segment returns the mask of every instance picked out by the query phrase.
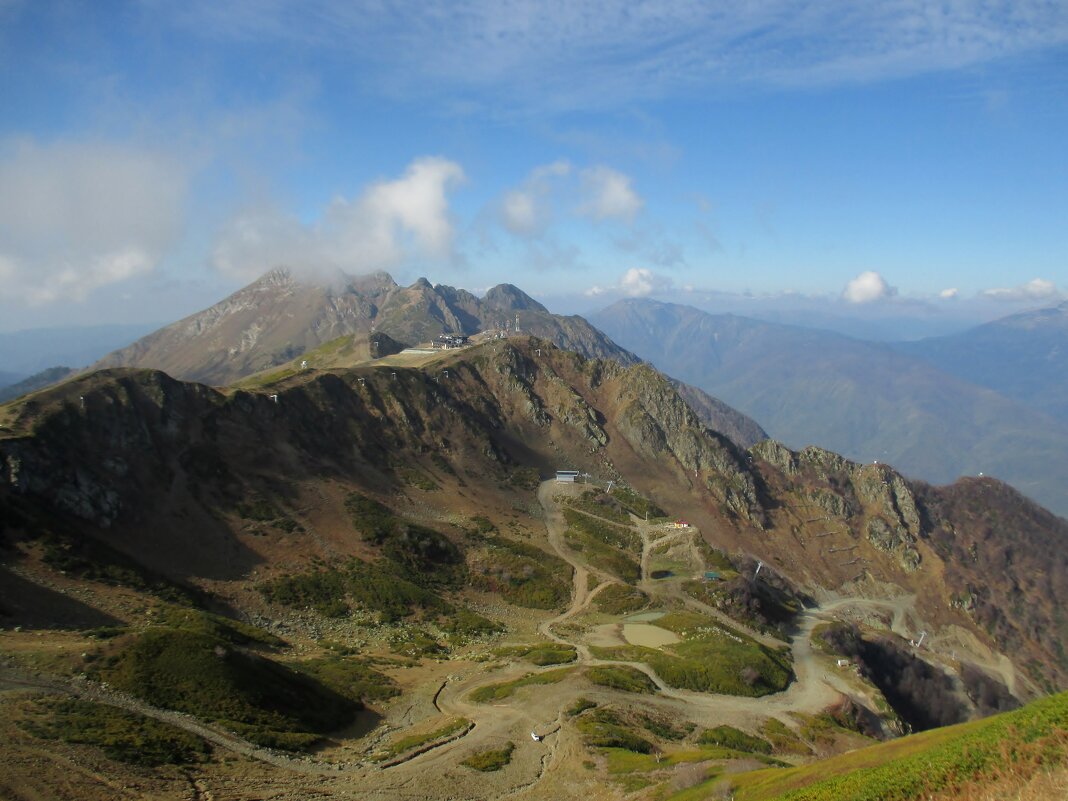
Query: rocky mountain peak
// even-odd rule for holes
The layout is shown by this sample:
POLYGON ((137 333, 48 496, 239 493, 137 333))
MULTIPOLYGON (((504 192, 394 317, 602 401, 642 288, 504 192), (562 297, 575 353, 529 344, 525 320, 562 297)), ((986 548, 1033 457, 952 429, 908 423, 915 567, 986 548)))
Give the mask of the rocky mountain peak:
POLYGON ((546 308, 514 285, 505 283, 493 287, 486 292, 482 300, 484 305, 496 309, 511 311, 531 310, 542 312, 547 312, 546 308))

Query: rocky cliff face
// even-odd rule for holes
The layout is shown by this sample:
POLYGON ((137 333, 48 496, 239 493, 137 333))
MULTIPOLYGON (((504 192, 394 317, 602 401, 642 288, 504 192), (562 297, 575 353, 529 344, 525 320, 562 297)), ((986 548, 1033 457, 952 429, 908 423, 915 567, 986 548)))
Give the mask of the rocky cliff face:
POLYGON ((1062 545, 1068 540, 1068 522, 1044 510, 1007 485, 992 479, 965 478, 945 488, 908 480, 886 464, 857 464, 816 446, 795 452, 770 439, 750 449, 757 469, 785 514, 775 514, 778 531, 787 526, 794 541, 803 547, 807 563, 818 567, 826 585, 830 578, 859 588, 871 581, 890 583, 919 596, 919 603, 947 623, 956 617, 995 643, 1002 652, 1014 654, 1031 679, 1046 689, 1062 686, 1068 678, 1068 660, 1058 644, 1068 637, 1068 621, 1053 608, 1068 598, 1068 557, 1062 545))

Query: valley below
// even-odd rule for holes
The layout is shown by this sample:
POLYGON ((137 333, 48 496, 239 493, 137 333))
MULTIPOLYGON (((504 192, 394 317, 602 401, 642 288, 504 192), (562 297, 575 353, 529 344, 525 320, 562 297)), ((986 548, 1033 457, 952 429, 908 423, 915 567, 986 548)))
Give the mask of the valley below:
MULTIPOLYGON (((1 796, 14 798, 303 799, 564 799, 773 798, 745 777, 786 772, 903 736, 1012 710, 1057 688, 1067 668, 1033 626, 1064 624, 1035 603, 1026 624, 981 613, 1001 604, 1001 584, 977 585, 973 570, 952 555, 962 548, 980 572, 995 557, 973 515, 1037 542, 1064 527, 1017 497, 991 507, 1002 491, 993 480, 950 492, 908 483, 886 466, 856 465, 814 448, 797 454, 767 440, 745 450, 703 425, 655 370, 584 359, 536 338, 512 337, 436 354, 396 355, 350 367, 282 368, 223 392, 129 367, 92 373, 0 408, 4 527, 0 612, 1 796), (552 477, 558 469, 574 470, 577 482, 552 477)), ((1001 570, 1018 593, 1029 566, 1021 546, 1001 570)))

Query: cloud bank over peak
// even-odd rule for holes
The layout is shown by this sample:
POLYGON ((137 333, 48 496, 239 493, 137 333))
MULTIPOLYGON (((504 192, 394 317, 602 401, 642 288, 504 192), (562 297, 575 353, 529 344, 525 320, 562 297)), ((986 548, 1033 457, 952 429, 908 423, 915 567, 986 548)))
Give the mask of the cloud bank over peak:
POLYGON ((213 252, 213 266, 228 276, 249 281, 275 266, 285 266, 305 275, 330 275, 339 269, 355 275, 394 267, 415 256, 449 261, 458 258, 454 248, 455 227, 449 204, 449 193, 467 179, 461 165, 438 156, 415 159, 399 178, 375 182, 354 199, 335 197, 318 221, 308 224, 270 207, 254 208, 230 220, 220 233, 213 252))

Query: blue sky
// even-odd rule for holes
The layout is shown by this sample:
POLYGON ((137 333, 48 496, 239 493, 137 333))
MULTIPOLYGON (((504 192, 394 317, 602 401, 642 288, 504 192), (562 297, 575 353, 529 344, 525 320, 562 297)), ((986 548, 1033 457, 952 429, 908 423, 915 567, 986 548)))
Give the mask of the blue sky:
POLYGON ((71 2, 0 0, 0 330, 72 323, 167 321, 204 307, 279 263, 307 273, 389 271, 404 284, 420 276, 478 291, 508 280, 563 311, 592 309, 628 295, 728 306, 796 306, 863 318, 899 314, 987 317, 1065 299, 1068 277, 1068 7, 1062 2, 666 2, 327 2, 323 0, 71 2))

